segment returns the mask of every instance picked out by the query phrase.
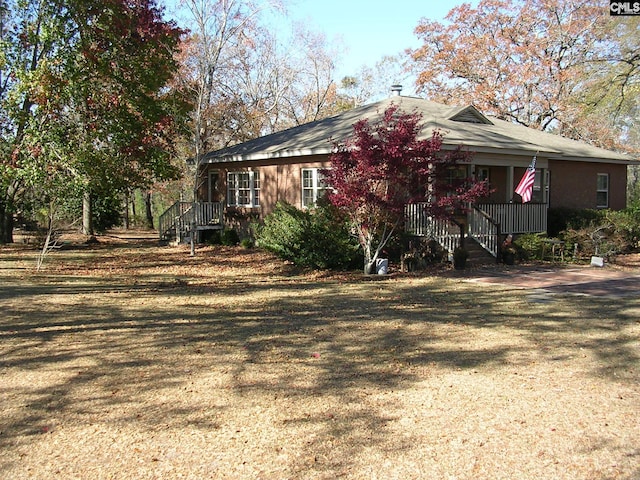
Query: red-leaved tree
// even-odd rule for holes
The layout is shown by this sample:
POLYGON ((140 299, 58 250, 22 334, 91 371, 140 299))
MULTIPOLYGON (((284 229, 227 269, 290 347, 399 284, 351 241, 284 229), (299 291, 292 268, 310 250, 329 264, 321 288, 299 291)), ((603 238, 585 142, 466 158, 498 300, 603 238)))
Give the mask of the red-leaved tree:
POLYGON ((326 170, 325 176, 334 189, 328 196, 331 203, 345 211, 356 229, 359 241, 364 253, 364 273, 371 273, 381 251, 403 224, 405 207, 409 203, 428 202, 424 213, 439 218, 448 218, 467 209, 468 205, 489 192, 487 183, 451 174, 463 163, 470 162, 470 154, 461 147, 446 151, 442 149, 443 135, 435 130, 429 139, 419 139, 421 115, 414 113, 408 114, 400 111, 398 106, 393 105, 384 112, 380 121, 373 125, 365 119, 353 124, 353 137, 342 143, 335 143, 335 152, 330 156, 331 168, 326 170))

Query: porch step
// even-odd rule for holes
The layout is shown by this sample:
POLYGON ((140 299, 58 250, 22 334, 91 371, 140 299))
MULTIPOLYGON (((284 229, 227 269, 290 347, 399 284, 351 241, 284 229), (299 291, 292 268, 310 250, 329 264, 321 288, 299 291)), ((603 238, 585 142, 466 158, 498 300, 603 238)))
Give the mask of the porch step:
POLYGON ((469 255, 467 261, 470 266, 476 266, 494 264, 496 263, 496 259, 475 240, 469 237, 465 237, 464 242, 464 248, 468 251, 469 255))

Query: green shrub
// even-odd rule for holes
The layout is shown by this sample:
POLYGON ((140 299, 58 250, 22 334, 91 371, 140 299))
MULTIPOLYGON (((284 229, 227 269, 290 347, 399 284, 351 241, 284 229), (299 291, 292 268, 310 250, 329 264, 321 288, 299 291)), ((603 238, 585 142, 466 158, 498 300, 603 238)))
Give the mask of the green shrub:
POLYGON ((567 251, 576 260, 588 260, 591 256, 595 255, 607 257, 624 251, 624 246, 620 236, 616 234, 614 229, 610 226, 604 226, 580 229, 576 230, 570 229, 563 232, 563 239, 565 243, 567 251))
POLYGON ((416 271, 423 270, 433 265, 446 262, 449 263, 448 252, 436 240, 425 237, 419 237, 403 234, 399 236, 399 241, 390 245, 388 259, 401 263, 403 271, 411 272, 416 271))
POLYGON ((608 256, 636 250, 640 247, 640 209, 632 208, 621 211, 601 210, 596 211, 588 210, 580 214, 572 216, 571 220, 567 222, 568 227, 560 233, 560 237, 565 243, 566 252, 572 255, 577 260, 584 260, 594 255, 603 256, 608 256))
POLYGON ((612 225, 613 229, 621 244, 622 251, 630 251, 635 250, 640 247, 640 206, 619 211, 606 211, 606 221, 612 225))
POLYGON ((240 244, 239 236, 236 230, 232 229, 224 229, 220 235, 220 241, 222 245, 229 246, 234 246, 240 244))
POLYGON ((524 260, 542 260, 544 248, 544 241, 547 237, 546 234, 536 233, 531 233, 527 234, 518 235, 514 241, 518 256, 524 260))
POLYGON ((274 211, 264 219, 264 223, 256 228, 256 242, 257 246, 270 250, 282 258, 291 261, 297 265, 314 268, 325 269, 351 268, 362 263, 362 259, 359 253, 359 246, 354 238, 350 235, 347 222, 336 209, 329 205, 322 205, 310 210, 300 210, 293 206, 285 203, 279 203, 274 211))
POLYGON ((562 231, 569 229, 579 230, 594 225, 601 224, 605 216, 606 210, 584 209, 575 209, 560 207, 562 208, 549 208, 547 216, 547 232, 550 238, 559 236, 562 231))
POLYGON ((548 231, 549 235, 557 236, 565 242, 565 255, 571 255, 577 260, 584 260, 594 255, 603 256, 608 256, 640 249, 640 206, 633 206, 621 211, 584 209, 584 210, 562 208, 548 209, 548 231))

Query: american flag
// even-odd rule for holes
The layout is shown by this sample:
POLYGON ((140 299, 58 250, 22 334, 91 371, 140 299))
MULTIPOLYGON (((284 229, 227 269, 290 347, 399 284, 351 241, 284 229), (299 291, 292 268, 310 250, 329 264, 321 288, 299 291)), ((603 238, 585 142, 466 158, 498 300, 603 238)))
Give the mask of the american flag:
POLYGON ((522 202, 525 203, 531 201, 534 182, 535 180, 535 174, 536 156, 534 156, 530 164, 527 168, 523 176, 515 190, 515 193, 519 194, 522 198, 522 202))

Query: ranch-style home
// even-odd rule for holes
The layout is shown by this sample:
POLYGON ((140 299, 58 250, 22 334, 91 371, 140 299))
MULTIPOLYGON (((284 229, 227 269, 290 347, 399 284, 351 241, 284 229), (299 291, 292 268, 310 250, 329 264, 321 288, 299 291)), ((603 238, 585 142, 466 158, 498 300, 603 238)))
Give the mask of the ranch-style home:
MULTIPOLYGON (((227 227, 243 229, 251 221, 262 219, 273 210, 278 201, 286 202, 304 209, 314 204, 328 186, 323 181, 321 171, 328 166, 333 143, 353 136, 352 125, 362 118, 375 122, 392 103, 406 113, 419 112, 422 116, 422 137, 429 138, 435 128, 444 134, 444 150, 463 145, 473 153, 472 162, 463 165, 461 175, 487 179, 494 192, 471 210, 461 227, 464 235, 474 239, 496 257, 501 235, 547 231, 547 209, 551 207, 623 209, 626 203, 627 165, 637 162, 629 156, 504 121, 485 115, 473 106, 452 107, 413 97, 402 96, 397 88, 390 98, 353 109, 329 118, 309 123, 206 154, 200 162, 199 198, 197 203, 178 202, 162 215, 158 225, 162 241, 185 235, 192 223, 199 231, 227 227), (535 178, 531 201, 524 203, 514 190, 535 155, 535 178)), ((424 217, 419 206, 407 207, 406 229, 411 233, 445 238, 460 230, 460 226, 444 225, 424 217)))

